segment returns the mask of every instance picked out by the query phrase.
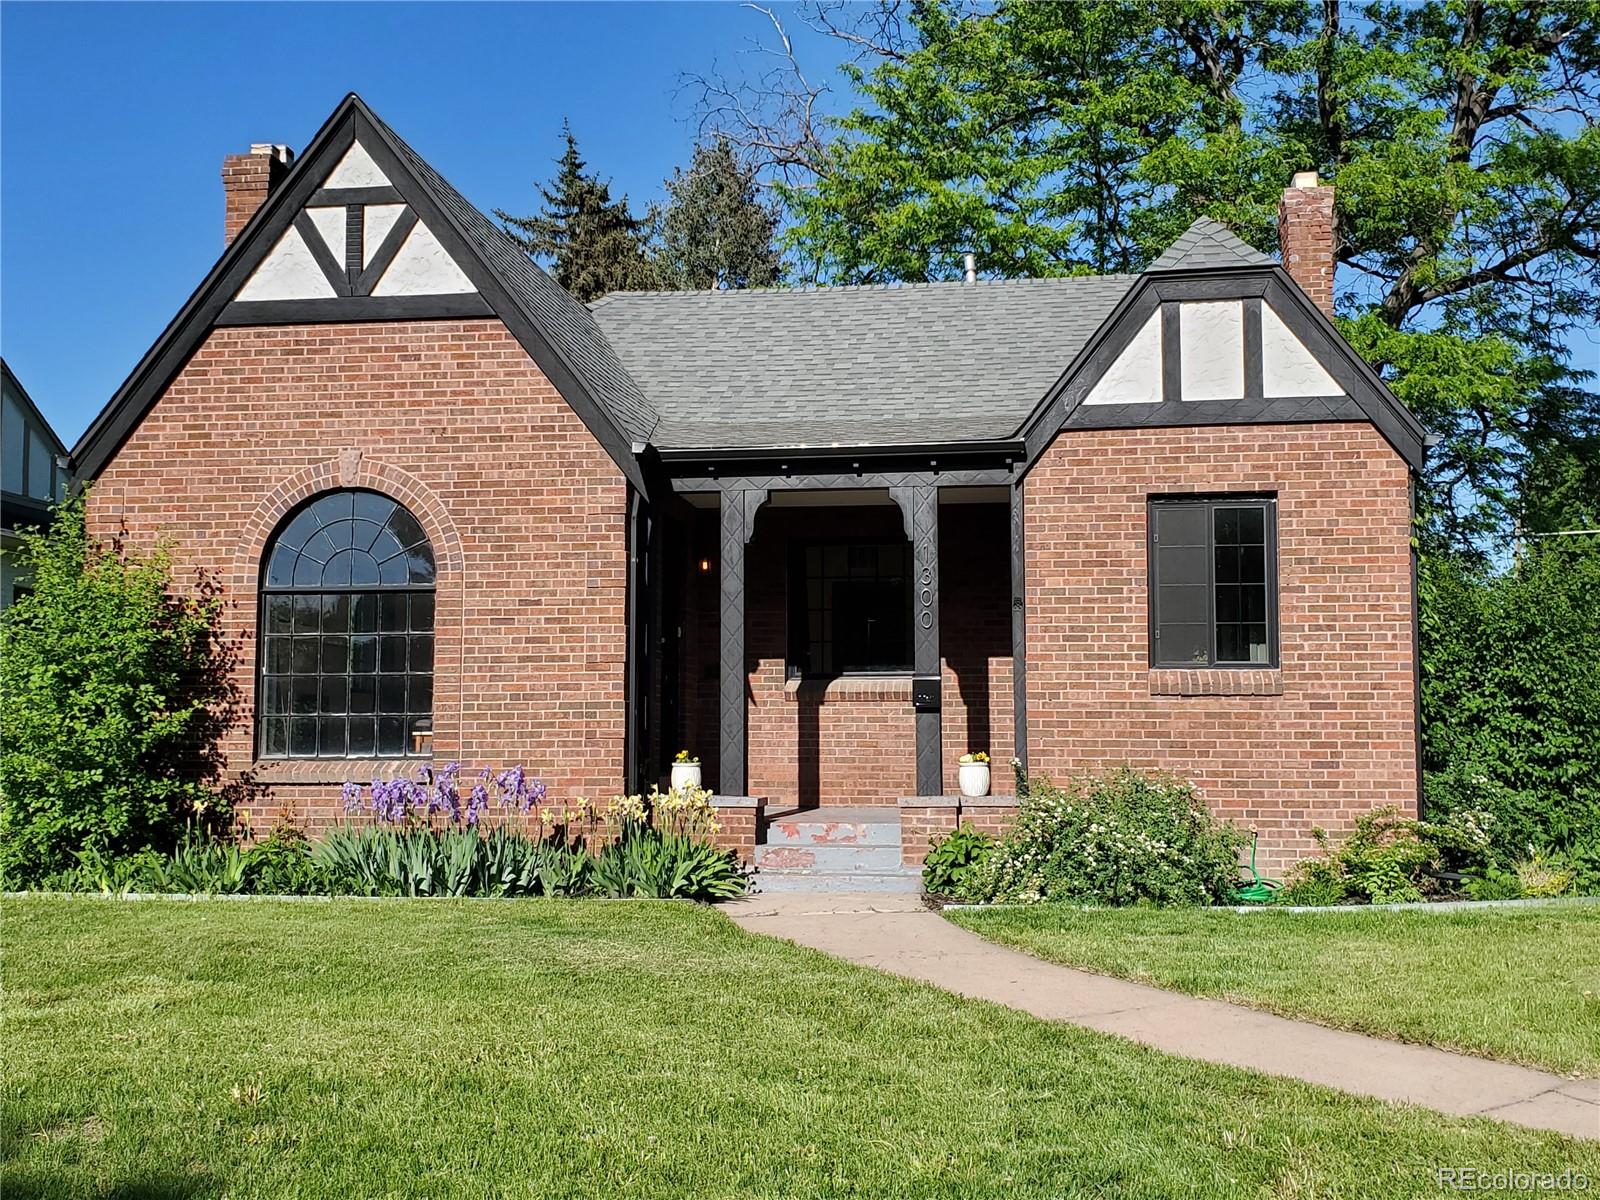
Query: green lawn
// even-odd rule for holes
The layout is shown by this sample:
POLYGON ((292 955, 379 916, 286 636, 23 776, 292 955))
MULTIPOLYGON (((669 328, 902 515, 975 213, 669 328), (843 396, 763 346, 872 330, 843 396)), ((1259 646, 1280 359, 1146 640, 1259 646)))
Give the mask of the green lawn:
POLYGON ((1349 1098, 1305 1085, 1167 1057, 1121 1041, 950 995, 740 931, 715 911, 672 903, 522 901, 140 902, 30 898, 4 902, 3 1195, 66 1196, 426 1196, 891 1197, 1438 1196, 1436 1166, 1600 1173, 1600 1144, 1349 1098))
POLYGON ((1231 1000, 1355 1030, 1472 1052, 1565 1072, 1600 1075, 1600 904, 1445 912, 1238 913, 1224 910, 1090 910, 1042 904, 1024 908, 950 911, 949 918, 971 930, 1050 960, 1196 994, 1231 1000))

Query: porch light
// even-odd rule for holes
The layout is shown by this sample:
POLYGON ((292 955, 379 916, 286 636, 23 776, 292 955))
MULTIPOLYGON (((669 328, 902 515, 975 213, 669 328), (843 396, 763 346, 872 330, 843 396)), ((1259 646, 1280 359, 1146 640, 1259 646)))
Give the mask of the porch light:
POLYGON ((702 558, 699 562, 699 568, 702 573, 709 573, 710 569, 710 563, 709 559, 702 558))

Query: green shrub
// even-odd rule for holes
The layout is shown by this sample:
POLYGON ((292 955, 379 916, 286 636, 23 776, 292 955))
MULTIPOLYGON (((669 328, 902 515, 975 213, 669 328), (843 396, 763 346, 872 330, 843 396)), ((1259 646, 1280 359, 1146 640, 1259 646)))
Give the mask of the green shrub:
POLYGON ((1310 904, 1418 902, 1442 890, 1441 872, 1483 873, 1491 868, 1490 847, 1494 822, 1487 812, 1465 808, 1436 823, 1403 816, 1396 807, 1384 805, 1358 817, 1351 832, 1338 842, 1321 828, 1312 830, 1322 854, 1298 863, 1289 882, 1277 898, 1281 903, 1310 904))
POLYGON ((931 838, 929 851, 924 861, 923 874, 924 891, 934 895, 952 895, 957 893, 971 870, 994 850, 995 839, 988 834, 977 831, 969 825, 964 825, 941 839, 931 838))
POLYGON ((1516 865, 1516 875, 1524 895, 1531 898, 1544 898, 1557 897, 1567 893, 1573 882, 1574 872, 1560 859, 1537 853, 1516 865))
POLYGON ((85 531, 82 497, 61 504, 49 534, 24 533, 22 554, 32 573, 33 592, 8 608, 0 622, 0 876, 13 887, 79 866, 78 851, 93 851, 99 863, 148 848, 171 850, 186 829, 221 822, 221 799, 203 784, 205 748, 228 695, 226 656, 214 638, 215 605, 171 596, 169 562, 161 550, 142 560, 92 542, 85 531))
POLYGON ((1471 900, 1481 901, 1519 899, 1525 896, 1518 874, 1494 868, 1488 868, 1482 877, 1469 881, 1466 886, 1466 892, 1471 900))
POLYGON ((732 898, 745 892, 747 882, 734 853, 681 834, 640 827, 625 830, 622 836, 604 847, 594 864, 593 881, 596 892, 611 897, 711 900, 732 898))
POLYGON ((1294 877, 1274 895, 1272 903, 1301 906, 1334 906, 1351 902, 1350 886, 1336 865, 1324 859, 1309 859, 1298 865, 1294 877))
POLYGON ((1462 808, 1485 809, 1493 815, 1493 859, 1502 869, 1538 850, 1559 851, 1600 842, 1600 537, 1552 538, 1530 547, 1509 570, 1499 571, 1445 557, 1425 559, 1419 578, 1426 817, 1433 821, 1462 808))
POLYGON ((1146 902, 1173 906, 1229 902, 1239 879, 1239 855, 1249 838, 1241 831, 1210 816, 1190 784, 1163 774, 1141 773, 1125 767, 1102 776, 1077 780, 1061 789, 1040 778, 1032 780, 1012 831, 989 853, 970 868, 955 894, 963 900, 993 902, 1073 901, 1107 905, 1125 905, 1146 902))

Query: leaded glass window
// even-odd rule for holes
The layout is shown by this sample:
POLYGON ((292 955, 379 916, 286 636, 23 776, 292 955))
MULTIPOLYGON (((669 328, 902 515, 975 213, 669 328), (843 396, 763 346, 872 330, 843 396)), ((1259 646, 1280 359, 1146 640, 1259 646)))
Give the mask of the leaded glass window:
POLYGON ((259 754, 265 758, 387 758, 426 754, 418 735, 431 731, 434 671, 435 563, 431 545, 416 518, 396 501, 373 491, 346 490, 319 495, 294 512, 268 545, 261 591, 257 717, 259 754))

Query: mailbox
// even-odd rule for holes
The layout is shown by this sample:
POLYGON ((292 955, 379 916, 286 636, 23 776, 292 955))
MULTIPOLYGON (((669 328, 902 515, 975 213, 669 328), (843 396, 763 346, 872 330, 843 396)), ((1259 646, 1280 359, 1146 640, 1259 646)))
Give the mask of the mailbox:
POLYGON ((918 676, 913 678, 912 695, 913 708, 917 711, 938 711, 941 707, 941 678, 937 676, 918 676))

